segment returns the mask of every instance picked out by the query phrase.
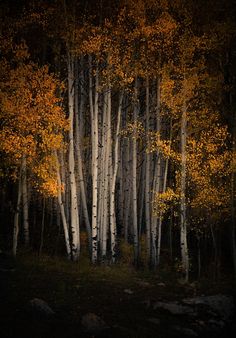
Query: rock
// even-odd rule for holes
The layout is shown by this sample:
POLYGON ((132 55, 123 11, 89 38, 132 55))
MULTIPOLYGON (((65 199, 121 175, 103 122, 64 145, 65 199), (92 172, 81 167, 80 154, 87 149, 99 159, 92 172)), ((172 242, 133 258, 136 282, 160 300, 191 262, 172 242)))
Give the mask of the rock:
POLYGON ((148 288, 152 286, 149 282, 144 281, 140 280, 137 280, 137 284, 141 287, 148 288))
POLYGON ((46 317, 50 317, 55 315, 55 313, 49 305, 44 300, 37 298, 33 298, 35 299, 30 300, 30 306, 33 311, 38 314, 42 315, 46 317))
POLYGON ((197 283, 195 280, 194 282, 190 283, 189 286, 194 289, 196 288, 198 284, 197 283))
POLYGON ((221 321, 223 320, 218 320, 210 319, 208 322, 209 325, 217 329, 223 329, 225 326, 225 322, 221 321))
POLYGON ((152 323, 156 325, 160 325, 160 319, 158 318, 151 318, 153 317, 149 318, 148 319, 147 318, 148 322, 152 323))
POLYGON ((234 314, 235 307, 234 304, 233 297, 231 296, 223 295, 219 294, 219 295, 206 296, 202 296, 193 298, 188 298, 183 300, 183 303, 190 305, 198 306, 199 305, 204 305, 209 308, 210 311, 213 311, 212 315, 216 314, 217 315, 224 320, 229 320, 234 314))
POLYGON ((174 325, 173 329, 181 334, 181 336, 184 335, 182 336, 189 337, 198 337, 198 333, 196 332, 192 329, 183 327, 175 326, 174 325))
POLYGON ((165 287, 166 285, 166 284, 162 282, 160 282, 156 284, 158 285, 156 286, 165 287))
POLYGON ((180 278, 177 280, 180 285, 186 285, 187 283, 187 281, 185 279, 181 278, 180 278))
POLYGON ((194 313, 194 309, 189 306, 182 305, 177 303, 178 302, 168 302, 170 303, 162 302, 156 302, 155 304, 154 302, 153 308, 154 310, 159 309, 161 309, 169 311, 171 314, 176 315, 193 315, 194 313))
POLYGON ((131 295, 134 293, 131 289, 124 289, 124 293, 131 295))
POLYGON ((15 272, 15 269, 12 268, 8 269, 4 268, 0 268, 0 272, 15 272))
POLYGON ((196 320, 196 324, 201 327, 203 327, 207 324, 202 320, 196 320))
POLYGON ((109 328, 106 324, 102 318, 93 313, 87 313, 82 317, 81 322, 82 326, 84 327, 85 331, 91 334, 96 333, 98 333, 104 330, 109 328))

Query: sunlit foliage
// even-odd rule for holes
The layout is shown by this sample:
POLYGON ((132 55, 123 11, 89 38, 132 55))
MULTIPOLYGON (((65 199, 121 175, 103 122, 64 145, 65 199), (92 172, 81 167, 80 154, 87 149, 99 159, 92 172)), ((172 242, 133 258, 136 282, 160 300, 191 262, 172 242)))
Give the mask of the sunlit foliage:
POLYGON ((47 66, 40 67, 29 60, 29 53, 24 42, 12 49, 12 63, 3 58, 1 60, 0 105, 0 118, 1 122, 0 137, 0 150, 8 160, 10 166, 12 166, 13 174, 17 177, 23 155, 25 156, 32 175, 33 180, 37 186, 38 190, 50 195, 55 195, 57 188, 55 166, 53 158, 54 151, 62 147, 63 139, 63 131, 67 129, 67 122, 63 111, 61 107, 61 99, 57 96, 63 89, 63 85, 56 77, 49 74, 49 70, 47 66))

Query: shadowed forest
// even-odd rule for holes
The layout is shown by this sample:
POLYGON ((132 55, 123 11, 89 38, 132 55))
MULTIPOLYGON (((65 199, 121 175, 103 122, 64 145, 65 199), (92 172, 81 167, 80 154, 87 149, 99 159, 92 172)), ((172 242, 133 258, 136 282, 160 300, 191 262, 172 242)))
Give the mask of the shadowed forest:
POLYGON ((70 0, 6 1, 0 0, 0 271, 3 308, 1 312, 1 337, 107 337, 213 337, 234 336, 236 329, 233 324, 235 317, 234 291, 236 274, 236 188, 235 184, 236 174, 236 5, 234 0, 223 1, 161 0, 70 0))

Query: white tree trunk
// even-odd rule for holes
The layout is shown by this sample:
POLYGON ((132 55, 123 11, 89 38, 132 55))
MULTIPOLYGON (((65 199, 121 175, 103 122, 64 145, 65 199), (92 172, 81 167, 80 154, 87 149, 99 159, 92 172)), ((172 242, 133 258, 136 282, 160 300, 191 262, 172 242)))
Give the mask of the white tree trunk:
MULTIPOLYGON (((153 215, 152 214, 151 235, 151 239, 152 247, 151 245, 152 250, 151 255, 152 256, 151 261, 153 267, 157 267, 157 255, 158 249, 157 244, 158 246, 157 230, 157 226, 159 226, 159 224, 157 216, 153 215)), ((157 193, 160 193, 161 185, 161 156, 159 151, 158 149, 157 154, 156 164, 155 166, 153 184, 153 191, 157 193)), ((157 80, 156 95, 156 113, 157 131, 160 135, 161 131, 161 127, 160 106, 160 79, 158 76, 157 80)), ((158 234, 160 234, 159 228, 158 230, 158 234)))
POLYGON ((109 163, 109 159, 111 148, 111 142, 110 138, 111 130, 110 131, 111 125, 111 102, 109 102, 110 99, 108 91, 109 89, 106 88, 103 94, 103 119, 102 123, 101 152, 100 174, 101 178, 100 182, 99 199, 100 203, 99 208, 99 212, 100 216, 99 219, 100 223, 101 241, 101 251, 102 259, 105 259, 107 252, 107 239, 109 223, 109 163))
MULTIPOLYGON (((79 114, 81 117, 82 113, 81 110, 83 109, 84 103, 84 97, 81 89, 80 105, 79 106, 78 84, 78 77, 75 81, 75 88, 76 86, 75 95, 75 130, 76 138, 77 162, 77 167, 79 184, 81 200, 83 209, 83 213, 88 237, 89 248, 91 252, 91 227, 88 213, 87 202, 85 187, 84 181, 83 166, 82 155, 81 146, 80 123, 81 119, 79 119, 79 114)), ((77 76, 78 75, 78 71, 77 70, 76 75, 77 76)))
POLYGON ((70 55, 68 55, 68 93, 69 115, 69 121, 70 125, 69 134, 69 168, 70 190, 70 200, 71 204, 70 213, 71 221, 72 243, 72 258, 75 262, 78 260, 80 252, 80 236, 78 207, 77 192, 76 182, 75 175, 75 169, 74 146, 74 98, 75 100, 74 92, 75 88, 74 87, 74 58, 70 55))
POLYGON ((181 254, 182 264, 185 275, 186 282, 188 281, 189 273, 189 259, 188 252, 187 233, 186 210, 186 155, 187 157, 186 150, 187 128, 187 120, 186 101, 184 104, 181 119, 181 177, 180 188, 181 192, 180 207, 180 215, 181 219, 180 230, 180 236, 181 254))
MULTIPOLYGON (((132 191, 133 197, 132 195, 133 216, 133 230, 134 252, 134 262, 136 266, 138 264, 139 246, 138 238, 139 240, 138 234, 137 203, 137 135, 135 131, 134 136, 132 142, 132 191)), ((133 117, 134 123, 137 123, 138 111, 138 81, 136 77, 135 81, 134 96, 134 108, 133 117)))
POLYGON ((117 122, 116 134, 115 136, 114 157, 114 166, 112 175, 112 179, 110 197, 110 226, 111 244, 111 248, 112 260, 114 263, 116 256, 115 248, 116 246, 116 238, 117 232, 116 225, 115 204, 115 190, 116 180, 119 162, 119 137, 120 129, 121 117, 121 113, 123 97, 123 93, 120 94, 118 109, 117 122))
POLYGON ((71 252, 70 241, 69 237, 68 224, 66 218, 65 210, 63 201, 62 196, 62 192, 61 187, 62 189, 62 184, 61 177, 59 169, 59 163, 58 159, 57 154, 55 154, 57 162, 57 180, 59 188, 57 197, 60 210, 61 217, 63 226, 65 242, 67 255, 68 259, 71 259, 71 252))
POLYGON ((98 223, 97 219, 98 213, 98 69, 96 69, 95 87, 94 104, 93 101, 93 92, 92 69, 92 58, 93 57, 89 56, 89 64, 90 68, 89 77, 89 97, 91 117, 91 129, 92 151, 92 262, 95 263, 97 262, 98 254, 98 223))

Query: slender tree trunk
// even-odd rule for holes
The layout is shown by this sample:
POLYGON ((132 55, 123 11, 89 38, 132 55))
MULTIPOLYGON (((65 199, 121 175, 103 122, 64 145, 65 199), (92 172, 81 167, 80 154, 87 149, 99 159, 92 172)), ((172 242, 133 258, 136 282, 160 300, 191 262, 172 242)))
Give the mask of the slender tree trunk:
POLYGON ((75 92, 75 126, 76 139, 77 161, 77 165, 79 184, 81 200, 83 209, 83 213, 88 237, 89 249, 91 253, 91 247, 92 243, 91 238, 91 227, 88 212, 86 194, 84 181, 83 166, 81 147, 80 131, 81 129, 79 126, 79 121, 82 119, 79 119, 79 110, 83 110, 84 102, 84 96, 82 95, 82 91, 81 89, 80 105, 80 109, 79 109, 78 80, 78 76, 77 78, 78 72, 77 67, 76 67, 75 92))
POLYGON ((13 245, 12 250, 13 256, 16 256, 17 250, 18 241, 19 227, 19 219, 20 207, 22 195, 22 166, 21 164, 20 175, 19 173, 18 190, 17 201, 15 214, 14 215, 14 219, 13 238, 13 245))
POLYGON ((70 211, 71 221, 72 243, 72 260, 77 261, 79 257, 80 251, 79 217, 78 210, 77 192, 75 174, 75 169, 74 146, 74 101, 75 97, 74 92, 75 91, 74 84, 74 57, 68 54, 68 92, 69 114, 69 121, 70 125, 69 134, 69 167, 70 189, 71 208, 70 211))
POLYGON ((126 150, 124 154, 125 163, 124 168, 125 172, 124 177, 125 181, 124 182, 124 190, 123 194, 124 204, 124 237, 126 242, 128 242, 129 230, 130 224, 129 219, 130 213, 131 193, 132 188, 131 183, 130 176, 132 176, 130 165, 131 160, 130 147, 130 139, 126 138, 128 139, 123 140, 128 144, 125 147, 126 150))
POLYGON ((199 235, 197 235, 197 254, 198 258, 197 256, 198 266, 198 280, 200 280, 201 274, 201 239, 199 235))
POLYGON ((186 101, 184 103, 181 120, 181 177, 180 188, 181 192, 180 205, 180 222, 181 220, 180 229, 180 238, 181 252, 181 256, 182 264, 185 276, 185 281, 188 282, 189 276, 189 259, 188 252, 187 233, 187 229, 186 206, 186 158, 187 156, 186 151, 187 129, 187 116, 186 101))
POLYGON ((98 224, 97 220, 98 212, 98 67, 96 70, 95 87, 95 91, 94 104, 93 101, 93 97, 92 64, 92 58, 93 57, 89 56, 89 64, 90 68, 89 77, 89 98, 91 117, 91 128, 92 150, 92 262, 95 263, 97 262, 98 254, 98 224))
MULTIPOLYGON (((161 243, 162 235, 162 228, 163 216, 161 212, 160 214, 158 228, 158 235, 157 254, 157 264, 161 263, 160 262, 161 243)), ((163 193, 166 192, 167 185, 167 181, 169 164, 169 158, 166 158, 165 162, 164 171, 163 184, 162 191, 163 193)), ((170 133, 169 140, 171 144, 172 136, 172 121, 170 124, 170 133)), ((172 249, 171 247, 171 251, 172 253, 172 249)), ((171 232, 171 228, 170 231, 171 232)), ((171 233, 169 234, 171 235, 171 233)))
MULTIPOLYGON (((151 233, 151 241, 152 247, 151 245, 152 250, 151 254, 152 256, 151 261, 151 265, 155 268, 157 267, 158 261, 158 249, 157 245, 158 245, 157 239, 158 241, 157 234, 157 226, 161 225, 159 224, 157 216, 153 215, 152 214, 151 233)), ((161 185, 161 157, 159 149, 157 153, 156 165, 154 171, 153 185, 153 189, 156 193, 160 193, 161 185)), ((160 79, 158 76, 156 86, 156 125, 157 123, 156 129, 160 136, 161 132, 161 126, 160 105, 160 79)), ((162 229, 158 229, 158 233, 160 234, 162 229)), ((161 238, 159 238, 160 242, 161 238)))
MULTIPOLYGON (((150 200, 150 153, 146 152, 145 173, 145 218, 146 230, 147 250, 147 255, 150 262, 151 254, 151 223, 150 200)), ((149 79, 147 76, 146 83, 146 125, 147 143, 148 145, 149 140, 150 126, 149 122, 150 118, 150 114, 149 112, 150 108, 149 99, 149 79)))
POLYGON ((67 256, 69 260, 72 258, 71 253, 70 241, 69 236, 69 229, 66 217, 65 209, 64 204, 62 197, 62 186, 61 177, 59 169, 59 164, 56 153, 55 155, 57 160, 57 176, 58 188, 58 192, 57 197, 61 215, 64 233, 65 242, 66 248, 67 256))
MULTIPOLYGON (((135 130, 135 134, 132 141, 132 189, 133 197, 132 195, 133 216, 133 229, 134 251, 134 262, 137 266, 139 257, 138 258, 139 252, 139 244, 138 240, 139 238, 138 234, 137 203, 137 135, 135 130)), ((138 111, 138 81, 137 76, 135 80, 134 97, 134 112, 133 114, 134 124, 137 123, 138 111)))
POLYGON ((218 253, 217 240, 215 231, 213 226, 211 222, 210 221, 210 226, 212 238, 213 250, 213 259, 214 263, 213 270, 213 279, 216 280, 217 276, 217 267, 218 253))
POLYGON ((23 155, 22 162, 22 194, 23 212, 23 221, 24 239, 24 243, 27 248, 29 245, 29 225, 28 208, 29 210, 28 201, 27 180, 27 172, 26 159, 25 155, 23 155))
MULTIPOLYGON (((138 204, 138 218, 139 220, 138 225, 139 243, 141 238, 142 232, 143 219, 145 214, 144 212, 145 206, 145 174, 146 176, 145 169, 145 162, 144 160, 140 167, 139 174, 138 197, 139 195, 138 204)), ((142 249, 140 248, 139 248, 140 250, 142 249)))
POLYGON ((114 167, 112 175, 111 191, 110 196, 110 222, 111 244, 111 248, 112 260, 114 263, 116 256, 115 248, 116 246, 116 240, 117 232, 116 225, 115 204, 115 192, 116 180, 119 162, 119 135, 120 131, 121 115, 122 103, 123 97, 123 93, 120 94, 118 109, 117 124, 115 139, 114 154, 114 167))
POLYGON ((39 256, 41 255, 43 247, 44 241, 44 237, 45 221, 45 198, 43 198, 43 203, 42 214, 41 229, 40 241, 39 252, 39 256))
POLYGON ((98 221, 101 227, 100 232, 100 238, 101 254, 103 261, 107 254, 107 230, 108 208, 108 184, 107 169, 108 165, 107 156, 107 117, 107 94, 105 91, 103 94, 103 118, 101 132, 101 159, 102 159, 100 167, 100 172, 101 180, 100 178, 99 197, 99 204, 98 221))
MULTIPOLYGON (((157 265, 159 265, 160 261, 161 242, 162 236, 162 228, 163 216, 161 212, 160 215, 158 222, 159 222, 158 227, 158 235, 157 252, 157 265)), ((165 162, 164 177, 163 183, 163 187, 162 192, 164 193, 166 190, 167 183, 167 179, 168 169, 169 159, 167 158, 165 162)))

